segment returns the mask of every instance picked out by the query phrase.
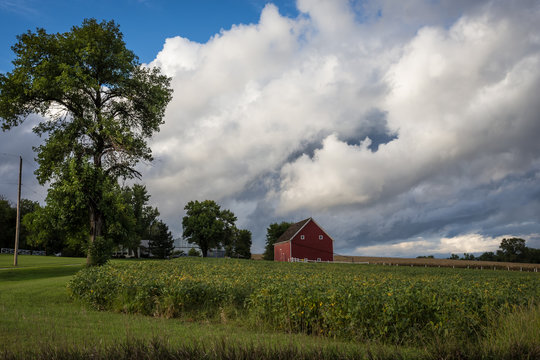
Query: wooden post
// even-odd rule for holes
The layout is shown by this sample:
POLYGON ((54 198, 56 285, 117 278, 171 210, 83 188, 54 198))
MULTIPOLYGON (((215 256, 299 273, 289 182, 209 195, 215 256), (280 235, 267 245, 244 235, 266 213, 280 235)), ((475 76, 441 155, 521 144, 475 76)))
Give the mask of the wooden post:
POLYGON ((17 260, 18 254, 19 239, 20 225, 20 208, 21 188, 22 166, 22 157, 20 157, 19 177, 18 180, 18 194, 17 203, 16 224, 15 242, 14 257, 14 266, 18 266, 18 258, 17 260))

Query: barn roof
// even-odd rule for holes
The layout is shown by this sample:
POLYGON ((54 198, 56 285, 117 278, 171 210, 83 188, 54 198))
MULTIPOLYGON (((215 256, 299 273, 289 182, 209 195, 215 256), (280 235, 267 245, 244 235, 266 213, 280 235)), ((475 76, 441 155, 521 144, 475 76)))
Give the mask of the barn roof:
POLYGON ((278 238, 275 244, 288 241, 294 237, 311 219, 312 221, 312 217, 308 218, 293 224, 278 238))

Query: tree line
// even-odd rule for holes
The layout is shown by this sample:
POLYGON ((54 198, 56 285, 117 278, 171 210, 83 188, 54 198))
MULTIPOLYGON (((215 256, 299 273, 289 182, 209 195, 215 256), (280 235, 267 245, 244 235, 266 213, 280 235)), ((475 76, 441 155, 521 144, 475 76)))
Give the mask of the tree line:
MULTIPOLYGON (((45 250, 47 254, 60 253, 64 256, 85 256, 88 251, 88 241, 89 225, 85 218, 88 212, 84 205, 77 203, 77 194, 50 191, 44 206, 26 199, 21 199, 21 229, 19 238, 20 248, 32 250, 45 250)), ((159 217, 159 209, 148 205, 150 196, 144 185, 135 184, 131 186, 117 187, 114 194, 109 194, 110 199, 106 225, 103 231, 106 235, 107 242, 101 245, 99 263, 105 263, 115 249, 121 247, 136 253, 141 244, 141 240, 149 240, 149 251, 154 258, 166 258, 172 255, 174 247, 174 241, 167 225, 159 217)), ((209 249, 224 249, 224 256, 251 259, 252 234, 248 229, 238 229, 235 223, 237 219, 232 211, 224 209, 213 200, 204 201, 191 201, 185 206, 186 214, 182 219, 183 237, 190 243, 199 246, 203 257, 207 257, 209 249)), ((15 236, 16 206, 0 195, 0 247, 12 248, 15 236)), ((199 256, 197 250, 193 249, 188 255, 199 256)))
POLYGON ((499 249, 495 252, 485 252, 475 258, 475 254, 468 253, 464 253, 462 257, 456 254, 452 254, 448 259, 463 260, 474 260, 485 261, 504 262, 527 263, 540 263, 540 249, 532 248, 526 246, 526 240, 521 238, 513 237, 511 238, 503 238, 500 244, 499 249))
MULTIPOLYGON (((47 254, 60 253, 64 256, 85 256, 89 250, 88 246, 89 224, 86 220, 88 215, 88 211, 84 204, 77 201, 77 193, 57 192, 53 189, 48 194, 45 205, 25 199, 21 199, 21 229, 19 237, 20 248, 34 250, 45 250, 47 254)), ((149 251, 155 257, 164 258, 170 255, 173 248, 173 239, 168 227, 159 217, 160 213, 157 208, 147 205, 150 197, 144 185, 134 184, 133 186, 115 187, 115 194, 108 194, 109 204, 107 221, 104 231, 106 235, 102 245, 99 262, 104 263, 111 255, 114 249, 121 247, 135 252, 143 239, 149 240, 149 251)), ((15 235, 16 213, 16 206, 0 196, 0 229, 0 247, 13 247, 15 235)))

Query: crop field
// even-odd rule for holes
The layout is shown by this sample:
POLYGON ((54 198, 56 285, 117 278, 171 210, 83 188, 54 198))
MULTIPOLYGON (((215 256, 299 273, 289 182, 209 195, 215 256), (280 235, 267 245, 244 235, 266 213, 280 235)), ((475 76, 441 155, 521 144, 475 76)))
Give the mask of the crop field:
POLYGON ((392 344, 411 344, 420 345, 440 339, 459 341, 472 338, 481 339, 501 316, 537 305, 540 293, 540 278, 538 273, 442 268, 398 267, 369 265, 280 263, 225 259, 204 259, 185 258, 168 261, 123 262, 96 268, 87 268, 75 275, 68 285, 71 296, 89 304, 97 309, 148 315, 157 317, 220 321, 240 320, 249 326, 285 332, 311 334, 351 341, 374 341, 392 344))
POLYGON ((491 261, 465 260, 440 259, 436 258, 403 258, 381 257, 351 256, 335 255, 333 261, 347 263, 364 263, 395 266, 412 266, 435 267, 442 267, 461 268, 487 270, 502 270, 519 271, 540 272, 540 264, 522 263, 499 262, 491 261))

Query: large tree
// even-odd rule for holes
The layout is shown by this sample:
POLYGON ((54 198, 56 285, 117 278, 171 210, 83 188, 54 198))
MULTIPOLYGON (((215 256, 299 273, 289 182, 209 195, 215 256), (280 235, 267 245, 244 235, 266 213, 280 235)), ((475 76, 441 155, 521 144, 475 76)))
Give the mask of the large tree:
POLYGON ((134 53, 126 48, 119 26, 112 21, 98 22, 94 19, 86 19, 81 26, 76 26, 66 33, 48 34, 43 28, 17 36, 17 42, 12 48, 15 54, 14 69, 6 74, 0 74, 0 114, 2 129, 7 130, 22 123, 27 116, 33 113, 43 115, 43 120, 33 129, 37 134, 46 138, 43 144, 36 148, 38 167, 36 174, 40 184, 75 183, 78 199, 83 203, 88 223, 88 264, 95 264, 97 259, 92 252, 96 241, 104 236, 104 229, 108 220, 107 193, 119 177, 128 178, 141 176, 133 167, 141 160, 151 161, 152 155, 146 141, 161 126, 166 106, 171 98, 170 79, 160 73, 159 69, 143 67, 134 53))
POLYGON ((191 201, 185 206, 186 214, 183 218, 182 222, 183 228, 183 236, 190 243, 197 244, 201 250, 203 257, 206 257, 209 249, 215 247, 227 246, 231 243, 236 231, 235 222, 237 218, 229 209, 222 210, 220 206, 214 201, 210 200, 200 201, 191 201))
POLYGON ((263 260, 274 260, 274 245, 278 239, 292 224, 288 222, 283 222, 279 223, 274 223, 270 224, 267 230, 265 251, 263 255, 263 260))

